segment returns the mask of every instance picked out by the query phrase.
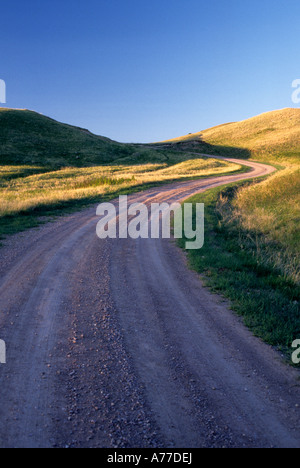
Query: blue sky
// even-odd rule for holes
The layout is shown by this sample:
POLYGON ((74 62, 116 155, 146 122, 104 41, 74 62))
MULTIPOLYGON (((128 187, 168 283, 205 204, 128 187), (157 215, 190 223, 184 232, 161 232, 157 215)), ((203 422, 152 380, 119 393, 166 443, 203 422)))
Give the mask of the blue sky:
POLYGON ((96 133, 123 142, 149 142, 175 137, 230 121, 242 120, 260 113, 285 107, 294 107, 291 98, 293 80, 300 78, 299 45, 300 0, 181 0, 59 0, 11 0, 1 4, 0 52, 0 79, 7 81, 7 107, 32 109, 61 121, 87 128, 96 133))

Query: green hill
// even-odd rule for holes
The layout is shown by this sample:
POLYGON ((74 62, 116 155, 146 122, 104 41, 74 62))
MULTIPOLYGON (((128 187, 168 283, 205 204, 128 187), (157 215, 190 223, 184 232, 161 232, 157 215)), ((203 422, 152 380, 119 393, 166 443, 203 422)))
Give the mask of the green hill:
POLYGON ((97 136, 84 129, 60 123, 52 119, 28 110, 13 110, 0 108, 0 163, 18 165, 39 165, 56 168, 70 166, 83 167, 111 162, 121 157, 127 157, 134 151, 130 145, 123 145, 103 137, 97 136))

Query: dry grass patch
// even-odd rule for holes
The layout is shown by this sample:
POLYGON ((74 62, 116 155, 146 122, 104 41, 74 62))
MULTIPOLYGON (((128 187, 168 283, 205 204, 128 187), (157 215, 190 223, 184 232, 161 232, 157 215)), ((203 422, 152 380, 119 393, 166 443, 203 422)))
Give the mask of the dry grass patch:
POLYGON ((197 159, 183 162, 169 166, 165 163, 161 164, 130 165, 102 166, 83 168, 68 168, 37 174, 26 175, 26 171, 33 172, 39 168, 18 166, 2 167, 0 174, 0 217, 8 216, 62 203, 91 199, 95 200, 110 194, 114 195, 118 190, 124 190, 144 185, 183 179, 191 177, 203 177, 237 171, 242 168, 238 165, 210 159, 197 159))

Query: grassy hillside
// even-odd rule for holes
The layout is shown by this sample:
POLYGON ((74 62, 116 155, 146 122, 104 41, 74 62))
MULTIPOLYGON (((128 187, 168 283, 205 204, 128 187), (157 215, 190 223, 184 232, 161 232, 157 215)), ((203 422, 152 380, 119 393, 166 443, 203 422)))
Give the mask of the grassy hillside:
POLYGON ((111 161, 122 155, 126 156, 131 149, 104 138, 96 136, 90 133, 86 130, 59 123, 51 119, 31 111, 23 110, 0 109, 0 146, 1 150, 0 157, 1 164, 28 165, 40 165, 54 168, 68 166, 86 166, 92 164, 98 164, 111 161))
POLYGON ((248 157, 259 160, 263 160, 277 163, 281 161, 293 163, 298 163, 300 159, 300 109, 285 109, 267 113, 241 122, 231 123, 223 125, 168 141, 163 143, 180 144, 192 149, 203 146, 203 149, 209 151, 207 153, 239 156, 243 158, 248 154, 248 157))
POLYGON ((0 109, 0 235, 9 233, 37 223, 41 216, 60 213, 67 209, 76 209, 89 203, 106 199, 151 185, 173 180, 207 176, 213 174, 218 175, 239 170, 240 166, 193 155, 187 155, 164 149, 157 149, 141 145, 130 145, 122 144, 92 134, 86 130, 60 123, 31 111, 0 109))

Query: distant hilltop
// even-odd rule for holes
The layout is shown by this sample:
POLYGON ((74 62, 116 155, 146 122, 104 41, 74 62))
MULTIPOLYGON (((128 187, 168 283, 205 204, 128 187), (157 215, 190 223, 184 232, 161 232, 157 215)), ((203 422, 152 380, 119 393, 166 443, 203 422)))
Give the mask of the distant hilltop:
POLYGON ((224 124, 200 132, 161 142, 163 144, 184 144, 187 146, 195 144, 204 144, 203 150, 205 151, 205 145, 210 146, 216 153, 237 156, 242 156, 239 151, 247 150, 254 157, 261 159, 266 155, 278 158, 282 156, 300 160, 300 109, 296 108, 286 108, 286 109, 269 112, 260 115, 243 121, 224 124))

